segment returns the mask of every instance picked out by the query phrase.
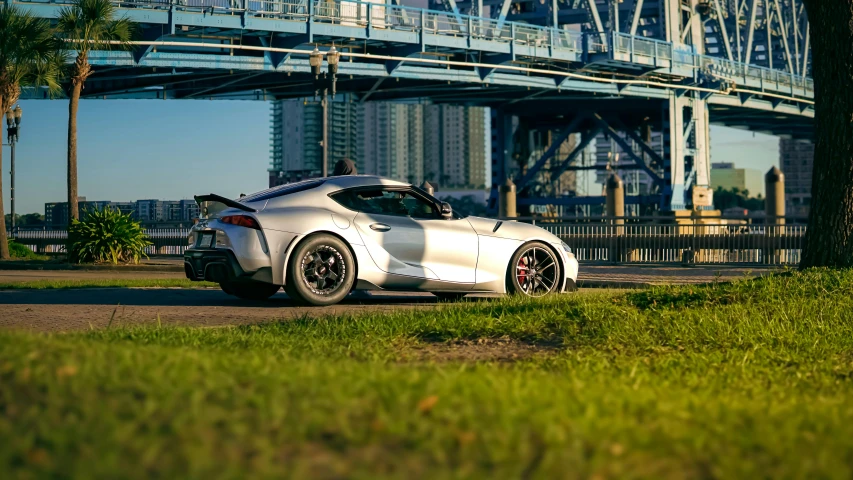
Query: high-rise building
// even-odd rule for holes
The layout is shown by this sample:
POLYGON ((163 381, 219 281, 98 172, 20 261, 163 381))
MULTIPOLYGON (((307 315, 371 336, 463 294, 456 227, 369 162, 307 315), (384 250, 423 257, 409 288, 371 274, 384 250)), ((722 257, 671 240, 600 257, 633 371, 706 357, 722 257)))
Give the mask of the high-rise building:
POLYGON ((489 182, 490 140, 488 110, 477 107, 466 107, 447 105, 425 105, 423 109, 423 155, 424 161, 423 172, 424 179, 439 186, 449 188, 484 188, 489 182))
MULTIPOLYGON (((359 173, 379 175, 416 184, 427 180, 442 187, 457 188, 479 188, 487 185, 489 150, 487 109, 423 104, 367 102, 362 104, 347 101, 331 102, 329 108, 330 170, 339 159, 349 157, 355 161, 359 173)), ((301 100, 275 101, 272 109, 270 186, 319 176, 322 153, 322 110, 319 104, 301 100)))
MULTIPOLYGON (((271 116, 271 167, 269 171, 269 185, 273 186, 293 181, 294 177, 305 178, 317 176, 322 172, 323 110, 322 103, 318 101, 297 99, 273 101, 271 116)), ((330 99, 326 111, 328 122, 329 152, 329 168, 330 172, 338 160, 348 157, 354 160, 357 156, 358 124, 357 120, 358 104, 352 102, 348 95, 340 95, 334 100, 330 99)))
POLYGON ((786 214, 790 216, 807 216, 810 208, 811 198, 812 177, 814 154, 814 144, 811 142, 786 139, 780 139, 780 166, 785 176, 786 214))
POLYGON ((362 105, 359 114, 359 125, 360 129, 358 143, 361 158, 357 162, 358 172, 366 174, 372 174, 404 181, 419 182, 418 172, 422 172, 423 158, 423 116, 416 114, 421 111, 421 105, 371 102, 362 105))

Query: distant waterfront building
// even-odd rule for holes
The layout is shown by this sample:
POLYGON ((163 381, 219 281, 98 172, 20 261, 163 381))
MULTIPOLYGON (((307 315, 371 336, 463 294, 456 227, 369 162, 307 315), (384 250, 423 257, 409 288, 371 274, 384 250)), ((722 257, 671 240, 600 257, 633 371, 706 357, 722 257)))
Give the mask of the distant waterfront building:
POLYGON ((813 165, 814 155, 814 144, 810 142, 799 141, 787 139, 780 139, 780 166, 785 176, 786 214, 790 216, 807 216, 810 209, 813 165))
POLYGON ((765 196, 763 175, 759 170, 740 168, 736 168, 734 163, 726 162, 711 163, 710 181, 713 189, 721 188, 725 190, 729 190, 736 188, 742 192, 747 191, 749 197, 765 196))
MULTIPOLYGON (((56 225, 67 226, 69 222, 68 202, 53 202, 45 204, 45 225, 56 225)), ((87 201, 85 197, 78 197, 78 211, 82 219, 88 211, 99 210, 110 204, 110 202, 102 201, 87 201)))
MULTIPOLYGON (((87 214, 94 210, 100 210, 109 207, 130 215, 135 219, 144 224, 191 224, 199 215, 199 208, 194 200, 163 201, 154 199, 149 199, 127 202, 95 201, 86 201, 85 197, 80 197, 78 204, 81 219, 85 219, 87 214)), ((61 228, 68 225, 68 202, 52 202, 45 204, 45 224, 52 227, 61 228)))
MULTIPOLYGON (((488 137, 488 109, 481 108, 405 103, 372 102, 358 103, 341 101, 331 103, 330 108, 335 114, 329 118, 330 170, 339 159, 348 157, 355 161, 358 173, 379 175, 416 184, 427 180, 434 184, 451 188, 480 188, 485 186, 489 177, 487 161, 490 157, 488 137)), ((318 176, 321 172, 322 116, 311 102, 300 100, 275 101, 272 109, 270 186, 318 176)))

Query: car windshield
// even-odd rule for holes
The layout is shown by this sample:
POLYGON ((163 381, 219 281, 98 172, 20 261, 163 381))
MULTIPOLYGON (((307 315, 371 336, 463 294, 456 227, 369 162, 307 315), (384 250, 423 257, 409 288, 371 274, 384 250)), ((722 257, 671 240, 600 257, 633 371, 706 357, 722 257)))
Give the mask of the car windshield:
POLYGON ((325 180, 313 179, 282 185, 265 190, 237 199, 240 203, 245 203, 261 201, 299 192, 315 188, 323 184, 325 180))

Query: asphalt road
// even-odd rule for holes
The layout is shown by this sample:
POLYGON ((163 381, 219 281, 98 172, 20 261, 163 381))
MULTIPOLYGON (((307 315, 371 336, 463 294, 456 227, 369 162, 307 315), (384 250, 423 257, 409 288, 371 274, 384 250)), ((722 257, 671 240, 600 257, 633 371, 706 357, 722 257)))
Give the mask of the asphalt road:
MULTIPOLYGON (((326 307, 308 307, 295 305, 282 291, 267 301, 245 301, 225 294, 218 289, 184 289, 101 288, 97 289, 33 290, 0 290, 0 327, 41 331, 65 331, 105 327, 113 318, 113 325, 129 325, 156 324, 158 320, 164 325, 205 326, 237 325, 287 320, 305 316, 342 315, 373 311, 389 311, 402 309, 433 308, 440 304, 437 298, 428 293, 356 293, 337 305, 326 307)), ((472 296, 468 301, 477 301, 489 296, 472 296)))

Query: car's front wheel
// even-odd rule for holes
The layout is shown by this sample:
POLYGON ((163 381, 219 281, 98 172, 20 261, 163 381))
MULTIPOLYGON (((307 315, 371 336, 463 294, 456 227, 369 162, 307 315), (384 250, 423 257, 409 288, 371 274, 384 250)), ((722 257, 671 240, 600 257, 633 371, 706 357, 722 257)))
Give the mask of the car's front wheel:
POLYGON ((297 302, 320 306, 338 303, 346 297, 352 289, 355 279, 355 266, 353 257, 345 243, 335 236, 324 234, 319 234, 310 237, 297 246, 290 258, 287 269, 287 280, 285 289, 289 296, 297 302))
POLYGON ((221 289, 226 293, 242 299, 251 300, 266 300, 280 290, 280 286, 262 282, 248 281, 244 282, 220 282, 221 289))
POLYGON ((554 292, 559 291, 561 276, 560 264, 552 250, 544 244, 539 242, 530 242, 519 249, 513 256, 508 269, 508 292, 512 294, 521 294, 533 297, 539 297, 554 292))

